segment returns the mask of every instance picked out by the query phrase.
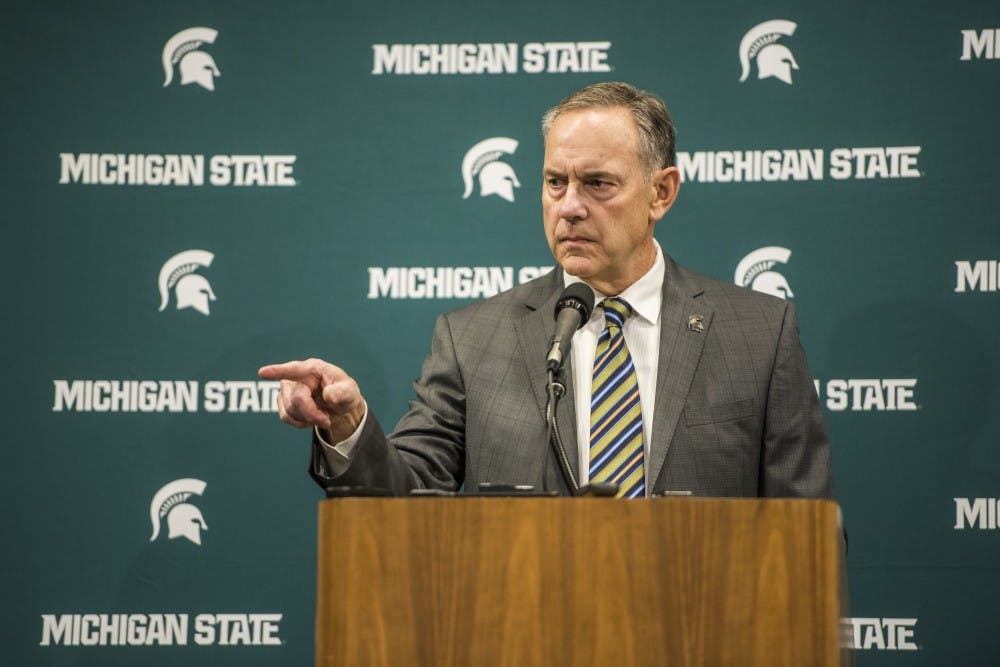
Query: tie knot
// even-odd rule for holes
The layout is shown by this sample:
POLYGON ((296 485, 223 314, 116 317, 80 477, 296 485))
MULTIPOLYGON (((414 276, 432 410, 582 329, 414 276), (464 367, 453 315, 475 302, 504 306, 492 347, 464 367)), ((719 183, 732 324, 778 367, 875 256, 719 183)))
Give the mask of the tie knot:
POLYGON ((621 329, 625 320, 629 317, 632 312, 631 306, 621 298, 615 297, 605 299, 600 303, 605 312, 606 325, 611 326, 616 326, 621 329))

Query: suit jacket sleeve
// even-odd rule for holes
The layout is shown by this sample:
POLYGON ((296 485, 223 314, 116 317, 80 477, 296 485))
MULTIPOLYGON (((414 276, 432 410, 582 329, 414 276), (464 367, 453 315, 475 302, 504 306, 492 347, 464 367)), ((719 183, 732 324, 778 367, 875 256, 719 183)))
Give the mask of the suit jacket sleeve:
POLYGON ((454 491, 462 485, 465 454, 465 389, 458 365, 453 337, 447 315, 442 315, 437 318, 430 353, 424 362, 421 375, 414 385, 415 399, 410 401, 408 413, 400 420, 391 436, 386 436, 371 411, 352 455, 351 465, 341 476, 330 477, 318 440, 313 437, 310 474, 320 486, 365 486, 387 489, 396 494, 404 494, 415 488, 431 488, 454 491))
POLYGON ((832 468, 829 443, 824 426, 820 405, 799 337, 799 328, 794 306, 788 303, 784 311, 767 396, 767 405, 762 449, 759 496, 833 498, 832 468))

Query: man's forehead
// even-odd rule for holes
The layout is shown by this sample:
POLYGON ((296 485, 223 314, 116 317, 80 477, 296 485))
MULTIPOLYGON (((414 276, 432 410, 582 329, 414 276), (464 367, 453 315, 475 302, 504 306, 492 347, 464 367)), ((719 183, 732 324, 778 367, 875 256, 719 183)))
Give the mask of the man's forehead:
POLYGON ((583 145, 600 142, 605 143, 616 141, 634 144, 637 138, 638 130, 631 113, 623 107, 594 107, 585 109, 565 111, 555 118, 546 138, 546 147, 554 143, 561 144, 567 142, 583 145))
POLYGON ((608 105, 597 105, 566 109, 558 114, 553 120, 553 124, 561 119, 573 117, 596 116, 602 116, 606 117, 617 116, 628 118, 632 118, 632 113, 626 106, 610 104, 608 105))
POLYGON ((598 171, 612 169, 615 163, 624 163, 639 159, 638 144, 638 132, 630 112, 622 107, 596 107, 579 110, 573 110, 562 113, 554 120, 545 142, 545 169, 567 169, 564 163, 571 162, 574 170, 598 171))

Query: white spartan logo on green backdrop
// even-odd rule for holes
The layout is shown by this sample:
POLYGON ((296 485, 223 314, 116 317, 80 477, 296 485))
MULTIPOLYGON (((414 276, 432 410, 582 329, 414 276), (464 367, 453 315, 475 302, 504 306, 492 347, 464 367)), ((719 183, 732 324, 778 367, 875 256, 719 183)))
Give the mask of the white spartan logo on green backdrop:
POLYGON ((206 316, 210 314, 209 305, 216 297, 207 279, 195 272, 200 268, 210 266, 214 258, 214 254, 205 250, 192 249, 177 254, 166 261, 159 272, 158 285, 161 298, 159 313, 167 308, 172 291, 175 295, 176 309, 192 308, 206 316))
POLYGON ((166 42, 162 52, 162 62, 165 74, 164 88, 173 81, 175 67, 179 69, 181 85, 195 83, 210 91, 214 91, 214 77, 222 76, 213 57, 200 49, 203 44, 213 44, 219 31, 206 27, 191 27, 177 33, 166 42))
POLYGON ((498 159, 505 155, 513 154, 518 146, 518 141, 505 137, 493 137, 479 142, 467 151, 462 162, 462 176, 465 187, 463 199, 468 199, 474 189, 477 179, 481 197, 496 195, 510 202, 514 202, 514 189, 521 186, 512 167, 498 159))
POLYGON ((166 520, 169 539, 183 537, 197 545, 201 546, 201 531, 209 529, 199 508, 187 502, 192 496, 202 496, 207 485, 204 481, 191 478, 184 478, 170 482, 157 491, 150 504, 150 515, 152 526, 151 542, 156 540, 160 533, 161 521, 166 520))
POLYGON ((787 263, 791 254, 790 250, 784 247, 770 246, 757 249, 746 256, 740 261, 735 271, 734 280, 736 284, 783 299, 793 298, 794 295, 785 277, 773 268, 778 265, 787 263))
POLYGON ((792 70, 798 70, 799 68, 792 53, 786 46, 776 43, 782 36, 791 36, 798 25, 792 21, 776 19, 764 22, 753 27, 742 38, 739 49, 739 56, 742 69, 740 82, 746 81, 750 73, 752 59, 756 61, 759 79, 774 77, 790 85, 792 84, 792 70))

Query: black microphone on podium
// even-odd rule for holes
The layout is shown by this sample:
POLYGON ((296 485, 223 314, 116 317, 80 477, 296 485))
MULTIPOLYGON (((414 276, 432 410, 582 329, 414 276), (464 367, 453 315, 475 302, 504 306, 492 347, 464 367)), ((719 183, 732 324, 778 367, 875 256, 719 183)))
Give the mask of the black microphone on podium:
POLYGON ((546 369, 556 374, 559 370, 570 348, 573 334, 589 320, 595 303, 593 289, 581 282, 571 284, 565 288, 557 302, 555 309, 556 325, 546 360, 546 369))
MULTIPOLYGON (((556 325, 546 360, 547 384, 546 422, 547 431, 546 438, 556 454, 561 473, 572 495, 580 495, 580 486, 572 470, 567 453, 563 444, 556 419, 556 411, 559 399, 566 393, 565 385, 556 378, 570 349, 573 334, 589 320, 594 306, 594 294, 591 288, 585 284, 577 282, 566 287, 557 302, 555 312, 556 325)), ((545 471, 548 466, 548 448, 542 468, 542 487, 545 488, 545 471)))

